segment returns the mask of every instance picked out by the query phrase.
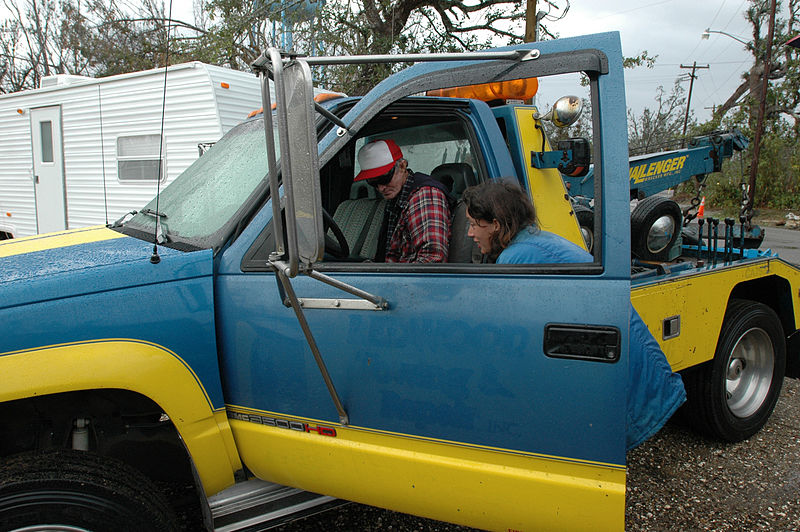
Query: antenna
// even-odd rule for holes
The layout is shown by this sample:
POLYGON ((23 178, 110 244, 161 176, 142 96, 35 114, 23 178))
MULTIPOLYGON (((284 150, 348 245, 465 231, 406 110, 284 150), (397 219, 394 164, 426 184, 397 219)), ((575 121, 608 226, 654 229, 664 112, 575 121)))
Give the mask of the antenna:
POLYGON ((150 258, 151 264, 157 264, 161 261, 158 252, 158 244, 159 236, 162 234, 160 224, 161 215, 159 216, 160 185, 162 176, 163 166, 164 131, 167 82, 167 77, 169 62, 169 46, 170 40, 169 36, 171 24, 172 0, 170 0, 169 8, 166 39, 165 56, 164 84, 162 100, 162 109, 160 135, 159 158, 157 186, 156 205, 156 217, 154 231, 154 245, 153 252, 150 258))
POLYGON ((105 219, 106 226, 109 226, 108 209, 107 188, 105 168, 104 147, 103 122, 102 113, 102 107, 101 86, 99 82, 97 86, 98 92, 98 107, 99 111, 100 133, 101 161, 102 168, 103 188, 105 219))

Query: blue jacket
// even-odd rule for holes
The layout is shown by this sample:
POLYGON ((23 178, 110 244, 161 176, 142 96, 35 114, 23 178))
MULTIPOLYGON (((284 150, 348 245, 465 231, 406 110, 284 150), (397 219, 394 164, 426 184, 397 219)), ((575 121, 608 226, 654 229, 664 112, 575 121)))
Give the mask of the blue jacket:
MULTIPOLYGON (((632 305, 630 309, 630 355, 627 400, 626 447, 630 451, 657 432, 686 399, 686 395, 681 376, 672 371, 662 350, 632 305)), ((590 254, 567 240, 550 232, 538 230, 535 226, 529 226, 515 235, 508 247, 500 254, 496 262, 502 264, 568 263, 589 262, 593 260, 590 254)))

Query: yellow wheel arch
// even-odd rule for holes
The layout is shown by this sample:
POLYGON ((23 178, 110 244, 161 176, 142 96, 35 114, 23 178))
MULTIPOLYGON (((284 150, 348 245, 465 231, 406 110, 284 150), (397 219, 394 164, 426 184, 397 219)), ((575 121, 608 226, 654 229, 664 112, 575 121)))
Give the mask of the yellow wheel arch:
POLYGON ((190 367, 175 353, 161 346, 144 341, 127 339, 105 339, 100 340, 49 346, 0 354, 0 374, 4 377, 0 392, 0 402, 66 392, 112 388, 133 391, 150 399, 160 406, 170 418, 190 454, 206 494, 217 492, 234 483, 233 474, 241 465, 224 408, 214 410, 204 388, 190 367))

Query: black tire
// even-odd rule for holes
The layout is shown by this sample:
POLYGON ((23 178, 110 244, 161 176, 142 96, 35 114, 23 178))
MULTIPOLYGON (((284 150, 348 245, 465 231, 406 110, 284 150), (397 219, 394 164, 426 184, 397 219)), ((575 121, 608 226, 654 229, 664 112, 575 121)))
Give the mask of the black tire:
POLYGON ((690 423, 698 431, 712 438, 730 442, 737 442, 748 438, 760 430, 768 420, 778 400, 785 372, 786 348, 783 329, 777 315, 770 307, 754 301, 733 299, 730 303, 726 312, 713 360, 684 376, 687 398, 685 412, 690 423))
POLYGON ((591 253, 593 252, 595 230, 594 225, 594 213, 592 209, 580 204, 576 204, 573 208, 576 218, 579 224, 582 235, 588 251, 591 253))
POLYGON ((176 518, 160 492, 147 477, 119 460, 79 451, 59 450, 16 455, 6 460, 0 468, 0 531, 35 526, 51 526, 74 527, 87 530, 115 532, 133 530, 169 531, 178 529, 176 518))
POLYGON ((641 260, 667 260, 669 252, 680 234, 682 215, 680 207, 677 203, 670 199, 658 196, 650 196, 638 202, 638 203, 631 215, 631 249, 633 254, 641 260))

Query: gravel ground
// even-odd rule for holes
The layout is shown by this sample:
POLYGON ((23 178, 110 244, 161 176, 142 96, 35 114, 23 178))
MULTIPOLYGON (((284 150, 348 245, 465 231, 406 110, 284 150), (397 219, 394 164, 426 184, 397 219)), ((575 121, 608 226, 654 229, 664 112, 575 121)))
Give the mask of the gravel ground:
MULTIPOLYGON (((779 402, 769 422, 759 433, 747 440, 736 444, 723 444, 698 437, 677 420, 670 421, 655 437, 628 454, 626 531, 753 531, 757 530, 784 531, 800 531, 800 381, 786 378, 779 402)), ((276 530, 291 532, 310 530, 412 531, 466 531, 471 529, 357 504, 350 504, 336 509, 282 526, 276 530)))

